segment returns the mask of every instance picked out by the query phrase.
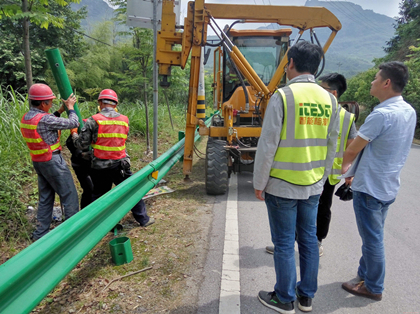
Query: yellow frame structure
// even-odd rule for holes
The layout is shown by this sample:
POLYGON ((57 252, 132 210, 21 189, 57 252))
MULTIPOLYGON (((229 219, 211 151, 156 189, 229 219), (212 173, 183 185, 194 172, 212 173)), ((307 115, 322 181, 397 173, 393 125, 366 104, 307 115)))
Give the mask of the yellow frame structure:
MULTIPOLYGON (((201 55, 201 46, 205 45, 207 38, 207 29, 211 19, 226 19, 243 20, 250 23, 276 23, 280 25, 290 26, 299 29, 300 33, 314 28, 327 27, 331 29, 331 34, 323 47, 324 52, 327 51, 337 33, 341 28, 341 23, 331 12, 324 8, 320 7, 286 6, 242 5, 207 3, 203 0, 189 1, 188 6, 188 12, 184 22, 184 32, 177 32, 175 27, 174 0, 163 0, 162 13, 162 25, 161 30, 158 34, 157 51, 157 61, 159 65, 159 75, 170 75, 170 66, 177 66, 184 67, 191 52, 191 63, 188 106, 186 126, 183 172, 187 178, 191 173, 193 157, 194 133, 200 120, 196 118, 198 85, 201 55), (173 46, 177 44, 183 46, 180 51, 173 50, 173 46)), ((257 95, 261 100, 261 107, 263 112, 270 97, 276 89, 284 74, 284 69, 287 63, 287 52, 281 61, 269 84, 265 85, 236 46, 233 46, 230 52, 230 57, 253 88, 257 91, 257 95)), ((215 137, 226 137, 230 144, 235 136, 239 138, 246 136, 259 137, 261 128, 235 127, 233 134, 233 110, 232 105, 226 104, 221 107, 225 123, 225 127, 212 127, 208 129, 200 124, 200 133, 215 137)))

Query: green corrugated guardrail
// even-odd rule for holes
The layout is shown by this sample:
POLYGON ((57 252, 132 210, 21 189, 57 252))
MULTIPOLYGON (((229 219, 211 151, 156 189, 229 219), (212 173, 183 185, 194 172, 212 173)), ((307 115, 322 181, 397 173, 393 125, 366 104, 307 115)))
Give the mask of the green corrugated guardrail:
MULTIPOLYGON (((29 313, 89 252, 131 209, 148 191, 156 185, 179 160, 183 155, 184 138, 161 156, 100 198, 67 220, 40 239, 0 266, 0 314, 14 314, 29 313), (153 179, 150 174, 155 171, 159 171, 157 180, 153 179)), ((196 133, 195 142, 201 137, 196 133)), ((210 124, 211 119, 207 119, 206 125, 210 124)))

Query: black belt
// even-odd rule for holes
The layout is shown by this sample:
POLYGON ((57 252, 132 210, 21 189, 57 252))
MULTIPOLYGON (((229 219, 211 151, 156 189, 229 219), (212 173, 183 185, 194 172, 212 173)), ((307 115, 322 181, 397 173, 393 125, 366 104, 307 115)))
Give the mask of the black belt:
POLYGON ((52 154, 56 155, 57 154, 61 154, 61 151, 59 150, 55 150, 57 151, 53 151, 52 154))

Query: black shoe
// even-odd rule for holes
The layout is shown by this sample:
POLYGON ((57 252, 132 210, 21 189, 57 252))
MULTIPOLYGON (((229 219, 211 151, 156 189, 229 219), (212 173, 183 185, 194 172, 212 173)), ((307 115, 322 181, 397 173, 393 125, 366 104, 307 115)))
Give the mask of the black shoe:
POLYGON ((274 246, 266 246, 266 252, 270 254, 274 254, 274 246))
POLYGON ((312 311, 312 299, 308 297, 300 296, 297 294, 296 293, 298 303, 298 307, 301 311, 305 312, 309 312, 312 311))
POLYGON ((155 219, 152 217, 150 217, 148 222, 145 224, 141 226, 143 227, 147 227, 153 224, 154 222, 155 224, 155 219))
POLYGON ((30 237, 31 242, 33 243, 40 239, 41 238, 34 237, 33 233, 30 237))
POLYGON ((260 291, 258 295, 258 297, 261 303, 266 306, 280 313, 287 314, 293 314, 295 313, 294 306, 293 302, 286 303, 282 303, 277 297, 275 292, 260 291))

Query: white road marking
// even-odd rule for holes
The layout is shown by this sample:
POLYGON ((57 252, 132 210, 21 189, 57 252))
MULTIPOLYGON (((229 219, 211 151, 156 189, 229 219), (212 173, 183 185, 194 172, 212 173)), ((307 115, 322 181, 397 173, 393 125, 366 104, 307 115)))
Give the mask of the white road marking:
POLYGON ((219 314, 240 314, 240 279, 239 256, 239 243, 238 220, 238 193, 237 176, 232 174, 230 180, 226 212, 225 238, 224 243, 222 273, 219 307, 219 314))

